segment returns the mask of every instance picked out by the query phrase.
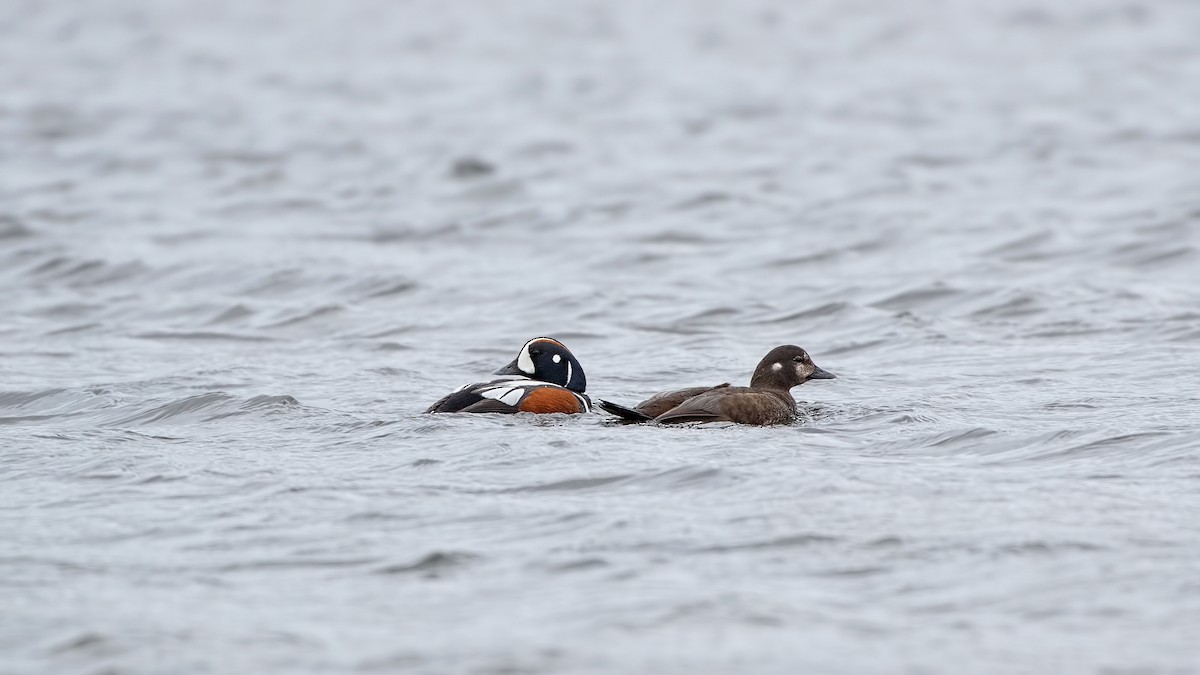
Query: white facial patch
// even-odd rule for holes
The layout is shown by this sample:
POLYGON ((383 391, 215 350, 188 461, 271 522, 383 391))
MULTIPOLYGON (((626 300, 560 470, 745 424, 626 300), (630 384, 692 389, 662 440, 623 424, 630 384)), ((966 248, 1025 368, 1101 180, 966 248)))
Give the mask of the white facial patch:
POLYGON ((561 362, 562 358, 559 354, 554 354, 552 358, 553 362, 557 364, 561 362))
POLYGON ((530 343, 526 343, 523 347, 518 357, 517 364, 518 368, 523 372, 532 375, 535 373, 535 367, 530 354, 530 343))
POLYGON ((782 364, 778 362, 772 364, 771 369, 776 372, 781 371, 783 368, 782 364))
POLYGON ((572 366, 570 362, 567 362, 567 371, 566 384, 570 384, 572 376, 572 370, 573 372, 572 366))

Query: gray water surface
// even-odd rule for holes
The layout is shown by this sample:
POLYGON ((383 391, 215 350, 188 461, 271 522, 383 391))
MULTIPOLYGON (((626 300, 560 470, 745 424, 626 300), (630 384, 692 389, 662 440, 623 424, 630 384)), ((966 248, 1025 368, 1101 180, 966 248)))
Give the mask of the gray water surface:
POLYGON ((1190 2, 536 2, 136 2, 7 2, 0 13, 0 673, 663 672, 1200 673, 1200 5, 1190 2), (799 343, 839 379, 800 386, 801 422, 782 428, 617 426, 601 416, 421 416, 422 409, 453 387, 486 377, 537 334, 563 339, 586 367, 591 395, 629 403, 666 387, 746 381, 757 360, 775 344, 799 343))

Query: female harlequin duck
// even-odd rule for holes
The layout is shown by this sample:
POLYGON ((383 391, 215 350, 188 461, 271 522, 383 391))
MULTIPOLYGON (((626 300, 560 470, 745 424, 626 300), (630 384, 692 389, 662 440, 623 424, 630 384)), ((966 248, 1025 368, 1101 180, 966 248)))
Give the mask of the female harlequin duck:
POLYGON ((481 383, 467 384, 442 398, 427 409, 425 413, 448 413, 457 412, 480 413, 582 413, 591 411, 591 401, 584 393, 587 384, 584 371, 572 353, 559 341, 546 337, 539 337, 526 342, 515 360, 494 373, 505 377, 481 383))
POLYGON ((701 422, 723 421, 754 425, 784 424, 794 422, 796 415, 795 402, 789 390, 811 379, 835 379, 834 375, 815 365, 807 353, 799 347, 786 345, 774 348, 760 362, 755 370, 749 387, 731 387, 728 383, 710 387, 697 387, 660 393, 630 409, 600 399, 599 404, 605 411, 632 422, 656 421, 662 423, 701 422))

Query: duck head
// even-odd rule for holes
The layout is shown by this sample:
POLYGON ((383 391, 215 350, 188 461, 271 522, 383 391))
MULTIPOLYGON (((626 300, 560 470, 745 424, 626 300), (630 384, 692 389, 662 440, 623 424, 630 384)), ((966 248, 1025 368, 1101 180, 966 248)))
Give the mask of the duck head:
POLYGON ((498 375, 513 375, 522 376, 559 385, 576 392, 583 393, 586 389, 586 377, 580 364, 567 347, 557 340, 546 337, 537 337, 525 343, 514 360, 494 373, 498 375))
POLYGON ((773 349, 758 363, 751 380, 751 387, 782 389, 787 390, 813 379, 835 379, 835 375, 817 366, 805 350, 795 345, 783 345, 773 349))

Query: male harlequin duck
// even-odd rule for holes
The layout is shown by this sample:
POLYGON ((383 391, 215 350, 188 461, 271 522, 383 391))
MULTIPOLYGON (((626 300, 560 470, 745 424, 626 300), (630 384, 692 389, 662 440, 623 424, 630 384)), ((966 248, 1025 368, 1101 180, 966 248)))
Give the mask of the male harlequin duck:
POLYGON ((795 402, 789 390, 811 379, 835 379, 834 375, 815 365, 807 353, 798 346, 786 345, 774 348, 760 362, 755 370, 749 387, 731 387, 728 383, 710 387, 697 387, 660 393, 629 409, 604 400, 599 400, 599 406, 608 412, 631 422, 656 421, 662 423, 705 422, 723 421, 754 425, 788 424, 794 421, 796 416, 795 402))
POLYGON ((527 342, 513 361, 494 373, 503 377, 486 382, 465 385, 439 400, 427 409, 425 413, 515 413, 520 412, 543 413, 582 413, 591 411, 591 401, 584 393, 587 384, 584 371, 572 353, 559 341, 546 337, 538 337, 527 342))

